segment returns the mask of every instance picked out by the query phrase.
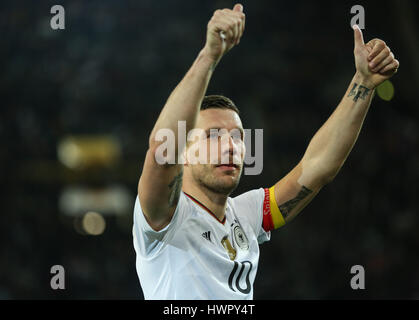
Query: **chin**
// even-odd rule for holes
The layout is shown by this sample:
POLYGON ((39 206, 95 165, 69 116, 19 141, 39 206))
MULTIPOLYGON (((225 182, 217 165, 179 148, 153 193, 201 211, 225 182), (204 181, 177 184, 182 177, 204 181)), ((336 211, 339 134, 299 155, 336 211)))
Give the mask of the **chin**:
POLYGON ((229 195, 235 190, 239 183, 241 175, 241 167, 238 171, 222 170, 217 169, 213 170, 199 170, 193 171, 193 175, 195 179, 196 183, 202 186, 208 190, 214 193, 225 195, 229 195))
POLYGON ((212 191, 218 193, 228 195, 232 193, 235 190, 239 183, 239 177, 229 176, 226 176, 215 179, 211 185, 207 184, 207 188, 212 191))

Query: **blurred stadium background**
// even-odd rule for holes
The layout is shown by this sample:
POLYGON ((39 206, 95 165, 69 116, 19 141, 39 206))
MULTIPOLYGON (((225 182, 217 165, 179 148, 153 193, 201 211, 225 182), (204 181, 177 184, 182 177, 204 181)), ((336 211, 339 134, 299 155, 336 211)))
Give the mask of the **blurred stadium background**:
MULTIPOLYGON (((232 1, 107 1, 13 1, 7 0, 0 3, 0 72, 1 118, 0 125, 1 153, 0 274, 0 299, 139 299, 143 297, 135 269, 135 255, 132 243, 132 214, 137 185, 152 126, 171 91, 182 78, 204 43, 207 23, 215 9, 234 6, 232 1), (55 4, 63 4, 66 14, 66 29, 55 31, 50 28, 50 7, 55 4), (66 271, 66 290, 50 289, 50 267, 62 264, 66 271)), ((419 82, 419 4, 414 1, 263 1, 243 1, 246 15, 246 30, 240 45, 221 60, 209 87, 208 94, 225 94, 240 107, 245 128, 264 128, 264 170, 260 176, 244 176, 236 194, 255 188, 271 185, 289 171, 300 159, 310 139, 338 104, 354 73, 350 8, 358 3, 366 10, 365 41, 378 37, 386 41, 401 62, 400 71, 374 100, 357 143, 341 172, 291 224, 273 234, 271 242, 263 245, 254 293, 254 299, 419 299, 419 214, 418 210, 419 146, 418 102, 419 82), (350 268, 358 263, 366 269, 366 290, 352 291, 350 268)))

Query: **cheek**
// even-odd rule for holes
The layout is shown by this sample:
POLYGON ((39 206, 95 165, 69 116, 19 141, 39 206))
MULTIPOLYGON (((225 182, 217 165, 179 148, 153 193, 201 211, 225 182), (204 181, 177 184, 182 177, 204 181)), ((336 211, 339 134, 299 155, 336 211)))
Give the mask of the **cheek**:
POLYGON ((208 153, 207 145, 206 140, 196 140, 195 142, 191 143, 188 147, 186 151, 186 163, 189 164, 195 165, 196 164, 203 163, 207 163, 208 153))
POLYGON ((214 168, 208 165, 199 164, 194 166, 193 165, 194 174, 196 177, 200 177, 201 180, 208 182, 212 181, 214 178, 214 168))
POLYGON ((220 151, 220 144, 217 140, 213 140, 209 139, 207 144, 208 156, 209 159, 216 159, 216 161, 219 157, 220 151))

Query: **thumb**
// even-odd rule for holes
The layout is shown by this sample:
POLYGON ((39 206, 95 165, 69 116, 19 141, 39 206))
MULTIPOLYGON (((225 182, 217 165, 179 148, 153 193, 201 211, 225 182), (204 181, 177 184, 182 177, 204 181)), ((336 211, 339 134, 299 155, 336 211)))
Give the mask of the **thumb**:
POLYGON ((233 11, 243 12, 243 6, 240 4, 235 4, 234 9, 233 7, 233 11))
POLYGON ((364 45, 364 41, 362 32, 358 25, 354 24, 352 28, 354 29, 354 42, 355 48, 364 45))

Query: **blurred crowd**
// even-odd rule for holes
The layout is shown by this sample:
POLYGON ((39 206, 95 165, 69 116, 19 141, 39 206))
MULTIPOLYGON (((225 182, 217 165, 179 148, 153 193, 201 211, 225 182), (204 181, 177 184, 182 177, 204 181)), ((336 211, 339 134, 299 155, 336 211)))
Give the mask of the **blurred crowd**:
MULTIPOLYGON (((135 254, 132 242, 132 209, 122 217, 106 216, 106 230, 99 236, 88 236, 76 232, 72 218, 64 215, 57 206, 61 192, 68 185, 77 184, 89 187, 104 187, 115 183, 126 186, 132 194, 132 208, 151 129, 168 96, 186 72, 205 42, 206 26, 214 10, 235 5, 229 1, 128 1, 61 1, 65 11, 65 30, 52 30, 50 25, 52 1, 11 1, 0 3, 0 116, 1 163, 0 264, 0 299, 139 299, 143 298, 135 267, 135 254), (121 144, 123 158, 111 168, 76 171, 66 168, 57 158, 57 146, 64 136, 106 134, 116 137, 121 144), (51 266, 63 265, 66 271, 66 289, 54 291, 50 288, 51 266)), ((418 206, 419 150, 418 95, 419 66, 416 60, 419 53, 419 4, 413 1, 363 1, 366 13, 365 41, 381 37, 392 49, 401 64, 399 73, 391 80, 396 91, 390 102, 375 97, 356 144, 340 173, 291 224, 273 232, 271 241, 262 245, 260 261, 254 292, 254 299, 419 299, 419 213, 418 206), (366 290, 355 290, 350 287, 352 265, 363 265, 366 275, 366 290)), ((295 166, 301 158, 311 138, 338 104, 351 80, 355 70, 353 59, 353 32, 350 27, 352 3, 304 0, 284 2, 265 1, 243 1, 246 18, 246 29, 240 44, 225 56, 217 68, 208 89, 208 94, 223 94, 232 99, 240 109, 244 128, 264 130, 264 170, 259 176, 243 176, 235 195, 250 189, 271 186, 295 166)))

